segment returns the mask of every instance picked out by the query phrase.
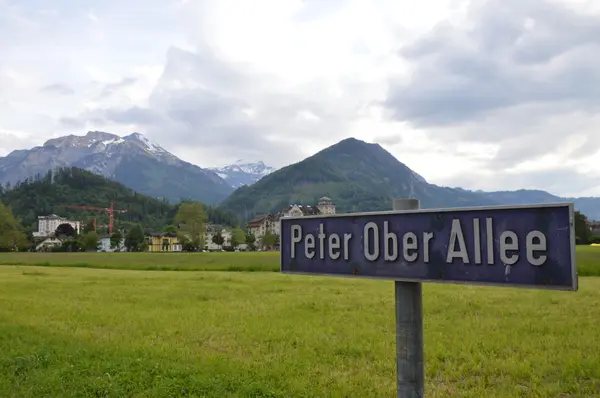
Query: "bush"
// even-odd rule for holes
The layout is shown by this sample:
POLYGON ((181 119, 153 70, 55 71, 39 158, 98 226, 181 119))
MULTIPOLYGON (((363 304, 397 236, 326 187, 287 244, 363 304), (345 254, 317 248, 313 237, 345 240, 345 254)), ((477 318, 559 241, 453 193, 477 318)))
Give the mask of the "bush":
POLYGON ((600 244, 600 236, 596 235, 594 236, 593 236, 589 239, 589 243, 591 243, 600 244))

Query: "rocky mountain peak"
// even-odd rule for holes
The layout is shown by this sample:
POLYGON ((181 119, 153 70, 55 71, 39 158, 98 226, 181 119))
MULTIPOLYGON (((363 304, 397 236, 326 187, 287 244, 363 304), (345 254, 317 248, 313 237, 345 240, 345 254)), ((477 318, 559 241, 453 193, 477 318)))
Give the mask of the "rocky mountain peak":
POLYGON ((184 197, 198 200, 212 204, 224 199, 233 189, 229 184, 213 172, 183 161, 143 135, 136 132, 123 137, 115 134, 98 131, 88 131, 84 136, 71 135, 50 139, 40 146, 27 150, 14 151, 6 157, 0 157, 0 184, 15 183, 59 167, 74 167, 84 169, 122 183, 139 192, 144 194, 177 200, 184 197))
POLYGON ((96 142, 104 142, 117 140, 121 138, 114 134, 98 131, 89 131, 86 135, 82 136, 74 135, 70 135, 51 139, 46 141, 43 145, 43 147, 48 147, 53 146, 59 148, 84 148, 93 146, 96 142))

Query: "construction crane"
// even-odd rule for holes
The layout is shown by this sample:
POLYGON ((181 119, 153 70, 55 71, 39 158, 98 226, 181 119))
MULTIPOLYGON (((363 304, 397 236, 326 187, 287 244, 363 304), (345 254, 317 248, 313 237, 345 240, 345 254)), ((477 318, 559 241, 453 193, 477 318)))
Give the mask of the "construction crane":
POLYGON ((97 225, 97 221, 95 217, 93 220, 93 224, 94 232, 96 232, 97 228, 108 228, 109 226, 110 225, 103 224, 97 225))
MULTIPOLYGON (((109 234, 113 235, 112 234, 114 222, 114 213, 124 213, 128 210, 118 209, 114 209, 114 203, 115 202, 111 201, 110 207, 106 208, 102 207, 98 207, 81 205, 63 205, 63 207, 77 209, 81 209, 99 211, 106 211, 109 215, 109 226, 108 224, 109 234)), ((96 227, 94 219, 94 228, 96 227)))

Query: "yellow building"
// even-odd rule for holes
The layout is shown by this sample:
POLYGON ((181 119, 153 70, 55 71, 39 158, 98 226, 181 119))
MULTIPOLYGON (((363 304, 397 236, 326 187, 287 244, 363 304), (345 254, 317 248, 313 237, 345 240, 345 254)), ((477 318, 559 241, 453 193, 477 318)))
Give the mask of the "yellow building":
POLYGON ((165 232, 158 233, 153 233, 149 235, 148 242, 148 250, 151 252, 178 252, 182 251, 182 246, 177 237, 177 233, 165 232))

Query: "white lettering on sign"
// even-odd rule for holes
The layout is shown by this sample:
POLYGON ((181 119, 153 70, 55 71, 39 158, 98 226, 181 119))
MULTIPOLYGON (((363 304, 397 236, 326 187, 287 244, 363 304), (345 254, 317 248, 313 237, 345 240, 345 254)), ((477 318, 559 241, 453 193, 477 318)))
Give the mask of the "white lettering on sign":
MULTIPOLYGON (((497 243, 500 260, 503 265, 513 265, 517 263, 520 257, 521 243, 517 234, 515 231, 507 230, 501 232, 497 239, 494 234, 493 223, 492 218, 488 217, 485 220, 485 243, 487 255, 487 265, 494 265, 494 257, 495 243, 497 243)), ((477 218, 473 218, 473 232, 472 241, 473 253, 468 252, 462 225, 460 219, 453 219, 449 240, 446 262, 451 264, 455 258, 461 259, 464 264, 468 264, 472 254, 475 264, 482 264, 481 221, 477 218)), ((539 230, 533 230, 528 232, 525 238, 525 249, 527 261, 532 265, 537 266, 543 265, 547 259, 547 240, 545 235, 539 230)))
POLYGON ((319 225, 318 233, 316 236, 310 233, 303 236, 301 225, 293 224, 290 229, 291 235, 290 257, 294 259, 298 257, 298 244, 304 242, 304 257, 308 259, 313 259, 317 253, 316 249, 318 249, 318 258, 324 260, 328 258, 334 260, 338 260, 343 253, 344 260, 349 260, 350 242, 353 234, 347 233, 343 234, 343 241, 339 234, 334 233, 327 235, 322 224, 319 225))
POLYGON ((540 266, 544 264, 548 256, 545 253, 547 249, 546 237, 542 232, 535 230, 527 233, 526 241, 527 261, 535 266, 540 266), (536 257, 534 252, 542 252, 536 257))
MULTIPOLYGON (((295 259, 300 256, 312 260, 339 260, 350 261, 352 246, 356 247, 354 256, 359 253, 369 262, 379 261, 428 264, 431 260, 432 250, 434 242, 434 233, 427 231, 405 231, 399 233, 393 229, 394 223, 390 221, 377 222, 371 221, 364 224, 360 241, 352 243, 353 233, 327 233, 324 224, 320 223, 316 229, 311 228, 311 233, 305 233, 301 225, 295 224, 290 225, 290 258, 295 259)), ((494 229, 493 217, 477 218, 465 218, 452 218, 447 238, 447 244, 440 243, 435 250, 448 265, 457 262, 467 265, 494 265, 498 260, 504 265, 514 265, 520 261, 526 260, 530 265, 538 267, 544 265, 548 257, 548 244, 546 235, 541 231, 533 229, 519 235, 516 231, 494 229)))
POLYGON ((454 219, 452 222, 452 227, 450 233, 450 240, 446 260, 447 263, 451 263, 454 258, 460 258, 465 264, 469 264, 469 259, 462 230, 461 224, 459 219, 454 219), (456 249, 457 242, 459 247, 456 249))
POLYGON ((373 222, 370 222, 365 225, 363 235, 363 241, 364 255, 367 260, 372 261, 376 261, 379 256, 379 233, 378 229, 377 224, 373 222), (373 237, 372 244, 369 238, 371 234, 373 237))

